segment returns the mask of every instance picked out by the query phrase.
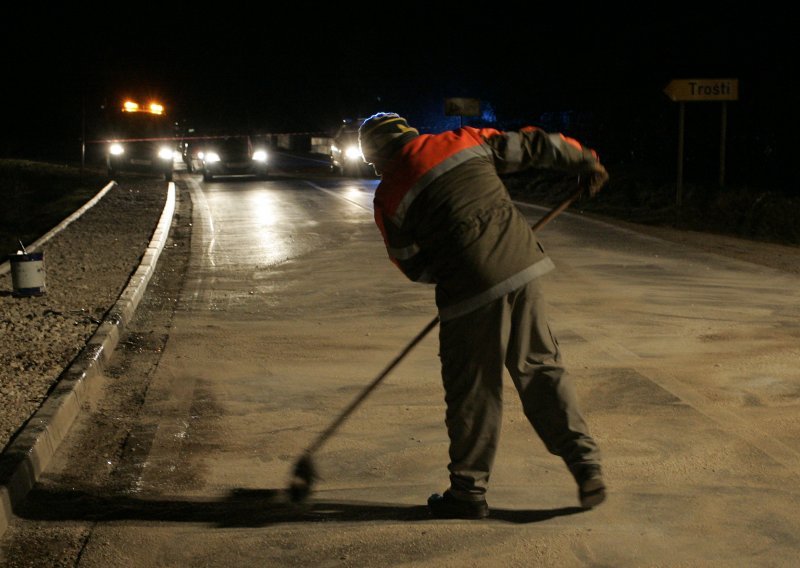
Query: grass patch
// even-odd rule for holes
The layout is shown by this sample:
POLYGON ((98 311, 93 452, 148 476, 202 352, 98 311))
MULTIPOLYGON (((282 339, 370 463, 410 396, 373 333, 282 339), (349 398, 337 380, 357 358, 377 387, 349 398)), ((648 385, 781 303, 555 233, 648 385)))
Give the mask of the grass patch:
POLYGON ((4 260, 19 249, 18 239, 28 246, 82 206, 107 184, 108 180, 103 171, 94 169, 85 169, 83 173, 76 167, 21 160, 0 159, 0 245, 0 259, 4 260))

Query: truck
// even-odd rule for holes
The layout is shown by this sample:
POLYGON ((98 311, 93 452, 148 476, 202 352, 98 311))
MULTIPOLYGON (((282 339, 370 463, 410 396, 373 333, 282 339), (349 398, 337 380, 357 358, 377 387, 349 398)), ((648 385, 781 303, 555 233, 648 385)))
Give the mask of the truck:
POLYGON ((173 126, 168 118, 163 104, 153 101, 143 104, 133 100, 125 100, 121 106, 113 112, 107 133, 106 163, 108 176, 113 179, 119 172, 132 171, 150 173, 161 176, 167 181, 172 181, 177 144, 173 126))

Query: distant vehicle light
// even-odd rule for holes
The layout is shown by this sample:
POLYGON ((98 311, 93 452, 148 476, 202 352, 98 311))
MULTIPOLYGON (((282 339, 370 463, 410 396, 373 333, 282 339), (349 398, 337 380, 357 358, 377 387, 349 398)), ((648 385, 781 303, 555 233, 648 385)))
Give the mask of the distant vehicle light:
POLYGON ((173 159, 173 149, 169 147, 159 147, 158 155, 160 159, 169 160, 173 159))
POLYGON ((164 114, 165 109, 162 104, 154 102, 143 108, 135 101, 128 100, 123 103, 122 110, 126 112, 136 113, 141 112, 152 114, 160 115, 164 114))
POLYGON ((202 151, 199 151, 197 154, 198 159, 203 160, 205 155, 206 154, 202 151))
POLYGON ((267 152, 263 150, 256 150, 253 154, 252 158, 254 161, 265 162, 267 161, 267 152))
POLYGON ((209 153, 205 154, 204 161, 208 162, 209 163, 215 163, 220 161, 220 159, 219 155, 215 152, 207 152, 209 153))
POLYGON ((110 154, 116 156, 122 155, 124 152, 124 148, 121 144, 117 143, 114 143, 110 145, 109 150, 110 154))
POLYGON ((358 146, 349 146, 345 151, 346 158, 350 160, 354 160, 361 159, 362 155, 361 151, 358 146))

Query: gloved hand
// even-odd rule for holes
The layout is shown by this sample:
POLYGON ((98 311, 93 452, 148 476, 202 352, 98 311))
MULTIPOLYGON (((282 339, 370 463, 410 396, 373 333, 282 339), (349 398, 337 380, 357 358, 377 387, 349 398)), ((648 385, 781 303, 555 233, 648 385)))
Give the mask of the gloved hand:
POLYGON ((588 190, 590 197, 594 197, 608 181, 609 175, 604 166, 598 162, 593 162, 587 170, 580 174, 579 183, 584 190, 588 190))

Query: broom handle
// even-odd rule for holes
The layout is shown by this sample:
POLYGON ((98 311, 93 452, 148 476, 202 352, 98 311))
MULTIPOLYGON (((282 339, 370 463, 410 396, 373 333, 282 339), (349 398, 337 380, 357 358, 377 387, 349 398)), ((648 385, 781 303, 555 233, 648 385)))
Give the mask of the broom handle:
POLYGON ((536 232, 569 207, 573 202, 579 198, 583 191, 583 187, 579 187, 575 192, 559 205, 554 208, 532 226, 532 231, 536 232))
POLYGON ((314 453, 330 436, 349 416, 359 405, 380 383, 432 329, 438 325, 439 321, 439 316, 437 315, 411 341, 387 366, 360 394, 341 414, 326 430, 322 432, 314 442, 306 451, 307 454, 314 453))

